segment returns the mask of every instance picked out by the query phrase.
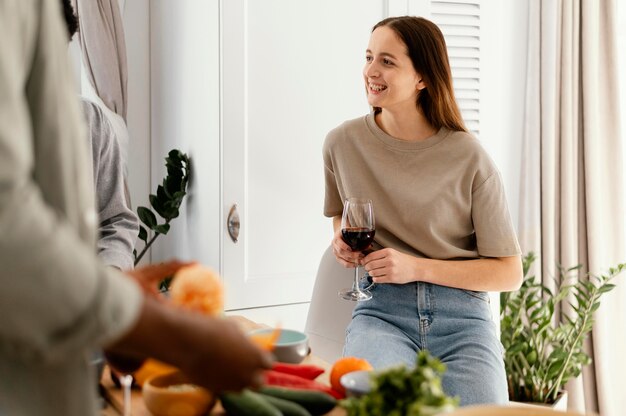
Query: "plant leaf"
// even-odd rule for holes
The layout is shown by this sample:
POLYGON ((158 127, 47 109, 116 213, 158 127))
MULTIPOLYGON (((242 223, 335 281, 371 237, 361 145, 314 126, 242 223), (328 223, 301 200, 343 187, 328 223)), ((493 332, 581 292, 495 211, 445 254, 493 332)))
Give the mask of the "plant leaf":
POLYGON ((158 224, 157 223, 157 222, 155 214, 149 209, 145 207, 141 206, 137 208, 137 212, 140 220, 151 229, 158 224))
POLYGON ((155 210, 162 218, 166 218, 165 209, 163 203, 163 201, 155 195, 151 194, 150 196, 149 194, 149 200, 151 205, 155 210))
POLYGON ((607 283, 600 287, 599 292, 601 294, 606 293, 612 290, 616 287, 616 285, 607 283))
POLYGON ((154 231, 160 234, 166 235, 168 232, 170 228, 170 225, 166 223, 167 224, 160 224, 153 228, 154 231))
POLYGON ((140 225, 139 231, 138 238, 147 243, 147 240, 148 236, 147 231, 144 227, 140 225))

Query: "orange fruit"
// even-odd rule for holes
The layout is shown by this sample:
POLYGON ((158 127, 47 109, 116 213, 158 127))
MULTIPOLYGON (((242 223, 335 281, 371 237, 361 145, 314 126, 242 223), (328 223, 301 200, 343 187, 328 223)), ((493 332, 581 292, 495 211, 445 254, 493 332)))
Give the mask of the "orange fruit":
POLYGON ((333 389, 345 395, 345 389, 340 385, 340 380, 343 375, 351 372, 365 370, 373 370, 373 368, 367 360, 355 357, 342 357, 333 364, 330 374, 330 382, 332 389, 333 389))
POLYGON ((218 274, 211 269, 199 264, 195 264, 190 266, 184 267, 177 271, 170 285, 169 291, 172 302, 176 305, 205 314, 213 316, 219 315, 223 312, 224 306, 224 291, 222 282, 218 274))

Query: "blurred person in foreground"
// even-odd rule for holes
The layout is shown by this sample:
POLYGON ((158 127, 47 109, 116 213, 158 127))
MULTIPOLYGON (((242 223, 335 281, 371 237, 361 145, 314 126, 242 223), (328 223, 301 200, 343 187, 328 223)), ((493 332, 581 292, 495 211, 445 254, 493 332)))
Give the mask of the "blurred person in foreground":
POLYGON ((181 368, 193 381, 214 391, 235 390, 259 383, 262 369, 271 365, 268 357, 248 340, 233 323, 175 309, 144 293, 137 282, 148 285, 174 272, 184 264, 177 262, 148 266, 125 274, 104 265, 95 255, 96 219, 87 146, 80 108, 70 76, 66 53, 66 38, 58 3, 44 0, 0 0, 0 27, 4 28, 0 42, 0 265, 0 314, 3 318, 0 327, 0 415, 97 415, 95 386, 89 360, 90 351, 103 346, 108 352, 138 360, 150 356, 181 368))

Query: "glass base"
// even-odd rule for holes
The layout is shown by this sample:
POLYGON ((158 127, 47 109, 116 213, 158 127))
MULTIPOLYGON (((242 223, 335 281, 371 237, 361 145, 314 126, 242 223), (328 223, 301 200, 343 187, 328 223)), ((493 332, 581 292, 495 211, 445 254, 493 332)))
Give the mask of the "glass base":
POLYGON ((363 290, 357 291, 350 289, 346 289, 338 293, 339 297, 340 297, 346 300, 353 301, 366 301, 372 299, 372 293, 367 290, 363 290))

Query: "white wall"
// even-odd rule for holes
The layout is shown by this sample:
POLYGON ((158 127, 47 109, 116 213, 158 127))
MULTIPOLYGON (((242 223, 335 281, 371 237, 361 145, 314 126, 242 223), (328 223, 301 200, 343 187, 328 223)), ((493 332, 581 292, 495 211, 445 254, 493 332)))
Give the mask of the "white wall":
POLYGON ((174 257, 182 259, 199 259, 204 264, 219 270, 220 248, 220 167, 220 115, 219 64, 219 10, 217 1, 191 0, 182 1, 168 0, 152 0, 150 4, 151 32, 151 107, 152 151, 151 185, 154 190, 166 173, 164 158, 171 149, 176 148, 188 154, 192 161, 193 174, 179 217, 173 220, 169 234, 159 237, 153 248, 153 261, 174 257))
MULTIPOLYGON (((149 206, 148 196, 151 191, 150 173, 151 169, 150 151, 151 147, 151 135, 150 122, 151 118, 150 95, 150 21, 149 16, 150 0, 134 0, 125 2, 122 6, 128 61, 128 100, 127 121, 129 133, 129 152, 128 183, 134 212, 137 206, 149 206)), ((143 246, 143 242, 138 242, 138 252, 143 246)), ((150 260, 148 256, 143 262, 150 260)))

